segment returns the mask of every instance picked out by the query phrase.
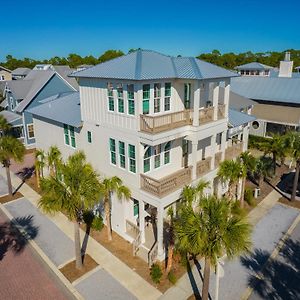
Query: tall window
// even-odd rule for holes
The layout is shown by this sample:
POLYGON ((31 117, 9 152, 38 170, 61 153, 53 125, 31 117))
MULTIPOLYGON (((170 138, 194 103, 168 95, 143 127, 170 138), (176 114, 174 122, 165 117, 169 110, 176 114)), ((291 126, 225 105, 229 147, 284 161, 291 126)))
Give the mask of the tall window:
POLYGON ((161 150, 161 145, 158 145, 154 147, 154 168, 156 168, 160 167, 161 163, 161 156, 160 158, 161 150))
POLYGON ((191 107, 191 85, 190 83, 186 83, 185 85, 184 83, 184 103, 185 109, 190 109, 191 107))
POLYGON ((34 125, 32 124, 28 124, 27 127, 28 137, 29 139, 34 138, 34 125))
POLYGON ((92 143, 92 133, 89 131, 87 131, 87 137, 88 143, 92 143))
POLYGON ((134 216, 137 216, 139 213, 139 201, 135 199, 132 200, 134 201, 133 208, 134 216))
MULTIPOLYGON (((149 170, 150 172, 150 166, 151 152, 151 148, 149 145, 146 151, 145 150, 144 159, 144 173, 148 172, 149 170)), ((145 147, 147 147, 146 145, 145 147)))
POLYGON ((135 150, 135 146, 130 144, 128 145, 129 159, 129 170, 134 173, 136 173, 136 163, 135 150))
POLYGON ((154 113, 156 113, 160 112, 160 108, 161 92, 161 84, 159 83, 155 83, 154 86, 154 113))
POLYGON ((169 111, 170 110, 170 106, 171 90, 171 83, 165 83, 165 90, 164 105, 164 109, 165 111, 169 111))
POLYGON ((108 99, 108 107, 109 111, 114 111, 114 100, 113 89, 113 85, 112 83, 108 83, 107 85, 108 99))
POLYGON ((150 86, 149 84, 145 84, 144 86, 143 84, 143 114, 149 114, 149 109, 150 93, 150 86))
POLYGON ((121 141, 119 141, 119 150, 120 166, 123 168, 125 168, 126 164, 125 163, 125 143, 121 141))
POLYGON ((135 115, 135 111, 134 94, 134 85, 132 84, 128 85, 127 86, 127 90, 128 106, 128 114, 133 115, 135 115))
POLYGON ((164 149, 164 164, 166 164, 170 163, 170 155, 171 143, 170 141, 166 143, 164 149))
POLYGON ((76 147, 75 130, 73 126, 70 126, 66 124, 64 124, 64 131, 65 143, 66 145, 70 145, 74 148, 76 148, 76 147))
POLYGON ((109 142, 110 144, 111 163, 115 165, 116 165, 116 144, 114 139, 110 138, 109 142))
POLYGON ((118 103, 118 112, 120 113, 124 113, 124 105, 123 90, 123 85, 121 84, 120 83, 117 87, 118 103))

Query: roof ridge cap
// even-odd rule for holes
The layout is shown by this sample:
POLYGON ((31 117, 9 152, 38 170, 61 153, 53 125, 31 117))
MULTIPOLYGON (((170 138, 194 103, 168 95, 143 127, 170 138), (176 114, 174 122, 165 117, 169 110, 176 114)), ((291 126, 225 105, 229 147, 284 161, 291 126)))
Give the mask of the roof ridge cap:
POLYGON ((141 75, 142 69, 141 71, 142 59, 142 53, 141 51, 143 50, 140 50, 136 51, 136 57, 135 74, 135 78, 139 80, 141 79, 141 75))
POLYGON ((197 63, 196 64, 195 58, 191 57, 188 58, 192 65, 193 65, 193 69, 195 69, 196 74, 197 72, 197 77, 202 78, 203 78, 202 74, 197 63))

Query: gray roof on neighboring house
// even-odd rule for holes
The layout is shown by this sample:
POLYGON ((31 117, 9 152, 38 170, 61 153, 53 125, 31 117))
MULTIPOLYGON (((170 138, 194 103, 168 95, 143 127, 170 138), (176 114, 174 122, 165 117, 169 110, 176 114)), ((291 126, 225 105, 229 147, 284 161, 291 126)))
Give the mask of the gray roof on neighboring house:
POLYGON ((270 77, 264 77, 254 76, 244 77, 243 76, 236 78, 231 79, 231 87, 232 91, 247 98, 258 100, 278 102, 288 103, 295 104, 300 104, 300 78, 270 77))
POLYGON ((0 65, 0 69, 2 69, 10 73, 12 72, 12 71, 0 65))
POLYGON ((81 71, 75 72, 69 76, 75 77, 98 78, 116 79, 135 80, 168 79, 174 78, 189 79, 197 79, 224 78, 238 76, 237 74, 217 66, 192 57, 172 57, 154 51, 146 50, 138 50, 131 53, 111 60, 81 71))
POLYGON ((0 116, 1 115, 6 119, 8 123, 11 123, 17 120, 22 119, 22 116, 13 112, 6 110, 4 110, 0 112, 0 116))
POLYGON ((270 66, 257 62, 253 62, 245 64, 235 67, 235 69, 240 70, 269 70, 275 68, 271 66, 270 66))
POLYGON ((32 69, 21 67, 19 67, 12 71, 12 75, 15 76, 26 76, 31 70, 32 69))
POLYGON ((65 96, 59 97, 54 100, 45 103, 35 107, 27 110, 35 116, 41 117, 61 123, 70 125, 79 128, 81 125, 80 100, 79 92, 74 92, 65 96))
POLYGON ((71 85, 74 89, 79 90, 79 87, 76 79, 68 76, 69 75, 74 72, 74 69, 72 69, 67 65, 55 65, 53 67, 57 73, 71 85))
POLYGON ((33 81, 31 80, 13 80, 11 81, 7 81, 7 86, 13 95, 15 99, 20 100, 24 99, 28 93, 33 83, 33 81))
POLYGON ((231 108, 229 108, 228 115, 228 119, 229 125, 233 127, 237 127, 241 125, 246 124, 255 120, 256 118, 255 116, 246 114, 247 113, 243 113, 231 108))
POLYGON ((5 108, 8 106, 8 102, 7 99, 5 99, 1 102, 0 107, 5 108))

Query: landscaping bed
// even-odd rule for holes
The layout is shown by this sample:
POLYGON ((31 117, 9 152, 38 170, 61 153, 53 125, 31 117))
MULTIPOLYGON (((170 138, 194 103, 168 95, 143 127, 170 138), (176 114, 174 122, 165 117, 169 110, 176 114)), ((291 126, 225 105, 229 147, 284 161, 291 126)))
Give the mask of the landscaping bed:
POLYGON ((88 272, 89 272, 98 266, 97 262, 92 259, 88 254, 86 254, 83 259, 84 264, 83 265, 82 269, 80 269, 80 270, 76 268, 76 262, 75 260, 67 264, 63 267, 60 269, 59 269, 62 273, 71 283, 82 276, 88 272))
POLYGON ((0 203, 4 204, 5 203, 18 199, 23 197, 23 195, 19 192, 17 192, 12 195, 14 196, 7 195, 0 197, 0 203))

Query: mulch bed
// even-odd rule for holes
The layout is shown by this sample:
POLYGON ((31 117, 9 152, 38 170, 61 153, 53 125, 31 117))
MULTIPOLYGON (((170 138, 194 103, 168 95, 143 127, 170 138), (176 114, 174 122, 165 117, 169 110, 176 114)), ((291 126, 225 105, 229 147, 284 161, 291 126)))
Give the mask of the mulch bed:
POLYGON ((88 272, 92 270, 98 266, 97 262, 92 259, 87 253, 84 257, 83 264, 83 266, 80 270, 76 268, 76 262, 75 260, 69 263, 60 269, 60 270, 63 274, 71 283, 82 276, 88 272))
MULTIPOLYGON (((144 260, 137 256, 133 256, 132 249, 132 244, 127 241, 120 236, 116 233, 112 231, 113 240, 108 242, 107 235, 107 230, 105 224, 101 231, 98 231, 91 229, 90 234, 91 238, 92 237, 104 247, 129 267, 137 273, 145 280, 152 285, 162 292, 164 292, 172 286, 167 277, 167 274, 163 271, 163 275, 159 284, 155 284, 152 280, 150 276, 150 271, 148 265, 144 260)), ((173 272, 176 278, 178 279, 186 272, 186 268, 180 262, 179 257, 174 257, 173 268, 173 272)), ((161 265, 162 270, 166 269, 163 261, 161 265)), ((85 226, 83 223, 80 227, 85 231, 85 226)))
POLYGON ((41 194, 41 189, 37 187, 37 185, 35 173, 33 173, 33 175, 25 181, 26 183, 27 184, 35 191, 40 194, 41 194))
POLYGON ((290 206, 295 208, 300 209, 300 202, 299 200, 291 201, 288 199, 284 197, 281 197, 279 200, 280 203, 290 206))
POLYGON ((10 202, 10 201, 18 199, 23 197, 23 195, 19 192, 15 192, 17 193, 13 194, 13 196, 8 195, 1 197, 0 198, 0 203, 4 204, 5 203, 10 202))

